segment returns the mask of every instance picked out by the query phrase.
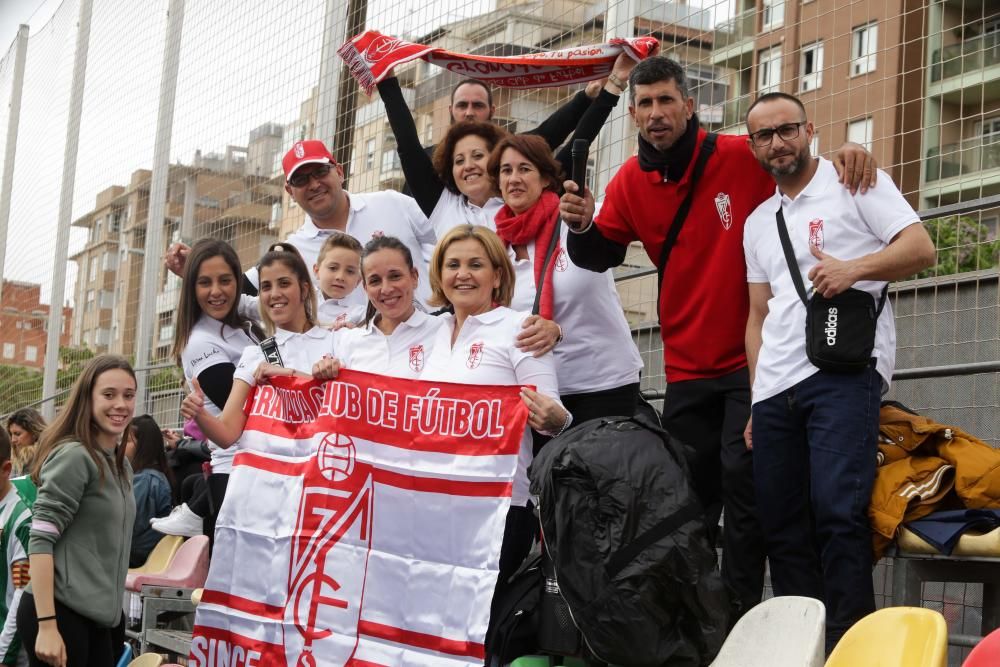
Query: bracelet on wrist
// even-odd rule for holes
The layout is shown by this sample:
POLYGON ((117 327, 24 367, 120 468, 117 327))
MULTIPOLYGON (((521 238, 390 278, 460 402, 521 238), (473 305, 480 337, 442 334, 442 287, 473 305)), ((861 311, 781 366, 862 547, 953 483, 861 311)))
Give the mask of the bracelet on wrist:
POLYGON ((564 338, 563 331, 560 325, 557 324, 558 334, 556 341, 556 345, 562 342, 564 338))
POLYGON ((628 88, 628 82, 622 80, 616 75, 613 72, 608 75, 608 81, 617 87, 623 92, 628 88))
POLYGON ((41 623, 47 621, 56 620, 57 616, 53 614, 53 615, 46 616, 42 617, 39 617, 35 620, 39 623, 41 623))
POLYGON ((568 410, 566 413, 566 418, 563 425, 559 430, 553 437, 557 437, 563 433, 568 428, 572 421, 572 415, 568 410))

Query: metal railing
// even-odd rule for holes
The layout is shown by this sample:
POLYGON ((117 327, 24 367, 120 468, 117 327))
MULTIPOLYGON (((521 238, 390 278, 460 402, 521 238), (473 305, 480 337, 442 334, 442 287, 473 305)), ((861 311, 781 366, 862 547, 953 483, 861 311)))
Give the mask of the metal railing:
POLYGON ((990 139, 982 137, 974 137, 960 142, 931 148, 927 150, 926 171, 926 178, 928 182, 996 169, 1000 169, 1000 138, 990 139))
POLYGON ((931 81, 936 82, 993 66, 1000 65, 1000 34, 994 32, 979 36, 935 50, 932 55, 931 74, 931 81))
POLYGON ((756 8, 751 8, 740 13, 728 20, 717 25, 713 34, 713 48, 722 49, 748 39, 753 39, 756 35, 756 20, 757 12, 756 8))

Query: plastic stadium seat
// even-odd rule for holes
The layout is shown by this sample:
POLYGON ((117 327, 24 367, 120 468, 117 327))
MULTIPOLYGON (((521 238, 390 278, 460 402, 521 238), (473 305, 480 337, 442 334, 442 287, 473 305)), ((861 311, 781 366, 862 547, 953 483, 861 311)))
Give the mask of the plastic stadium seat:
POLYGON ((813 598, 792 596, 770 598, 755 606, 739 620, 727 638, 712 667, 824 667, 825 608, 822 602, 813 598))
POLYGON ((975 646, 961 667, 995 667, 1000 664, 1000 628, 992 632, 988 635, 975 646))
POLYGON ((164 536, 156 545, 150 553, 145 563, 139 567, 129 569, 126 581, 126 590, 139 591, 132 584, 133 577, 143 574, 159 573, 165 571, 186 538, 178 536, 164 536))
POLYGON ((160 667, 163 665, 164 659, 160 654, 148 653, 135 658, 129 665, 129 667, 160 667))
POLYGON ((137 574, 132 581, 133 590, 139 591, 143 585, 154 585, 181 588, 198 588, 204 586, 208 571, 209 561, 209 542, 208 537, 202 535, 190 538, 184 542, 171 561, 169 567, 163 572, 156 574, 137 574))
POLYGON ((127 641, 124 645, 123 652, 120 657, 116 664, 116 667, 126 667, 130 663, 133 658, 133 652, 132 647, 127 641))
POLYGON ((936 611, 917 607, 889 607, 877 611, 860 620, 847 631, 834 650, 827 662, 825 667, 947 667, 947 629, 944 617, 936 611))

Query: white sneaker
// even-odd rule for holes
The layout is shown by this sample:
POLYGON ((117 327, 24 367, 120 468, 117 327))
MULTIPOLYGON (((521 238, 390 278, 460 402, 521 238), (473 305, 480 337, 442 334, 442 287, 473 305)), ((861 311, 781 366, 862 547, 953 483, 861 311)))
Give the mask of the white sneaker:
POLYGON ((174 508, 168 517, 150 519, 150 523, 153 529, 163 534, 190 537, 203 534, 203 518, 197 515, 184 503, 174 508))

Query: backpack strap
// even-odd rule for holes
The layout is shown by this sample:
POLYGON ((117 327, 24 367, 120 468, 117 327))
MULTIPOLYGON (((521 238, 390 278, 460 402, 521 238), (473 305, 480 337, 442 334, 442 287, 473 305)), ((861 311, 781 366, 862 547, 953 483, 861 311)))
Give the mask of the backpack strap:
POLYGON ((640 553, 658 541, 669 535, 686 523, 704 516, 703 511, 697 503, 690 502, 671 515, 666 517, 639 536, 626 546, 620 549, 610 558, 605 566, 605 571, 609 579, 612 579, 640 553))

